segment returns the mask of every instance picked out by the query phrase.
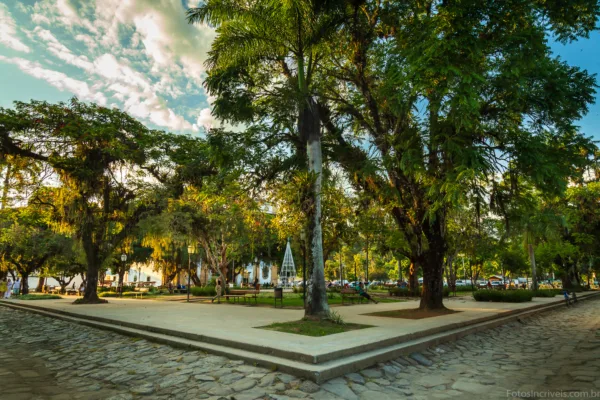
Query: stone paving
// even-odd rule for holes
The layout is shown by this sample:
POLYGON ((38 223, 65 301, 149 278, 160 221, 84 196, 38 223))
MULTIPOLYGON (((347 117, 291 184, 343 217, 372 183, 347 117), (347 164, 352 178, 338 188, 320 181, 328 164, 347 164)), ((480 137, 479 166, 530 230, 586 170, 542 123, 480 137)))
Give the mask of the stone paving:
POLYGON ((467 399, 523 397, 536 398, 563 397, 600 398, 600 300, 588 300, 568 309, 562 309, 465 337, 458 341, 438 346, 318 385, 289 375, 196 351, 188 351, 0 306, 0 400, 50 399, 54 400, 81 399, 234 399, 238 400, 303 398, 308 399, 384 400, 389 399, 467 399))

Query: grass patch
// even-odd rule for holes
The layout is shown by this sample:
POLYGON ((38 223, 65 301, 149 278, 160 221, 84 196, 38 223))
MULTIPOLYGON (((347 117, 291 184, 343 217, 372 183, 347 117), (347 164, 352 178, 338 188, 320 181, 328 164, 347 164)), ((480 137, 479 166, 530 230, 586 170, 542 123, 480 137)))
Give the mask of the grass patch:
MULTIPOLYGON (((283 308, 298 308, 300 309, 304 307, 304 301, 301 293, 289 293, 285 292, 283 296, 283 308)), ((256 300, 256 305, 261 306, 270 307, 274 306, 274 295, 271 291, 259 294, 256 300)), ((328 304, 334 306, 342 304, 342 299, 340 294, 336 293, 328 293, 328 304)), ((396 298, 374 297, 381 303, 389 303, 402 302, 406 300, 396 298)), ((255 305, 255 301, 254 298, 247 297, 246 304, 255 305)), ((244 301, 240 299, 236 302, 232 299, 228 301, 231 304, 244 304, 244 301)), ((227 304, 226 298, 222 298, 221 303, 227 304)))
POLYGON ((373 326, 367 325, 346 323, 341 324, 328 320, 319 320, 301 319, 303 320, 289 322, 275 323, 267 326, 259 327, 259 329, 263 329, 308 336, 319 337, 356 330, 372 327, 373 326))
POLYGON ((58 295, 46 294, 29 294, 25 295, 18 296, 17 299, 22 300, 45 300, 58 299, 62 299, 62 297, 58 295))
POLYGON ((363 314, 361 315, 372 316, 393 318, 412 319, 422 319, 452 314, 460 312, 461 311, 449 310, 451 309, 431 310, 409 309, 402 310, 398 310, 386 311, 363 314))

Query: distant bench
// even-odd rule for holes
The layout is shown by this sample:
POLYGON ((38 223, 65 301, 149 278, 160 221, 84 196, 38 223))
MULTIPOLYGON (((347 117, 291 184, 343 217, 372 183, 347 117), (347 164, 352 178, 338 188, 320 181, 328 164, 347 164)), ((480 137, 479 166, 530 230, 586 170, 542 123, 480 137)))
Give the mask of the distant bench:
POLYGON ((343 302, 347 299, 351 300, 352 304, 354 304, 354 299, 358 299, 360 304, 364 300, 368 300, 361 296, 359 295, 356 290, 352 289, 342 289, 340 293, 341 293, 342 301, 342 305, 346 304, 343 302))

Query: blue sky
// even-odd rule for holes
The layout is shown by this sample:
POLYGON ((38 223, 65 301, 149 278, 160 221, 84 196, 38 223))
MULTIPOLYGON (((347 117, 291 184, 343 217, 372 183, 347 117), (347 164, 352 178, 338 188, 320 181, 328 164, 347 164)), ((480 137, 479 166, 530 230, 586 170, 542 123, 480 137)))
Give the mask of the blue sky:
MULTIPOLYGON (((10 107, 13 100, 27 101, 31 99, 52 101, 66 100, 75 95, 83 100, 121 108, 153 127, 179 132, 193 133, 216 124, 210 113, 210 100, 202 86, 202 80, 205 75, 204 61, 215 33, 208 27, 188 25, 185 20, 185 8, 199 4, 197 0, 0 0, 0 107, 10 107)), ((590 38, 566 45, 552 43, 553 51, 571 64, 579 66, 593 73, 600 73, 600 34, 595 32, 590 38)), ((600 140, 600 104, 590 106, 590 113, 580 121, 581 131, 600 140)))
POLYGON ((188 25, 185 20, 185 8, 198 4, 198 0, 20 0, 0 0, 0 106, 9 107, 14 100, 27 101, 31 99, 52 101, 67 100, 74 95, 84 100, 121 108, 151 126, 172 131, 194 133, 214 123, 210 113, 210 101, 201 84, 205 75, 204 62, 214 36, 213 30, 207 27, 188 25))

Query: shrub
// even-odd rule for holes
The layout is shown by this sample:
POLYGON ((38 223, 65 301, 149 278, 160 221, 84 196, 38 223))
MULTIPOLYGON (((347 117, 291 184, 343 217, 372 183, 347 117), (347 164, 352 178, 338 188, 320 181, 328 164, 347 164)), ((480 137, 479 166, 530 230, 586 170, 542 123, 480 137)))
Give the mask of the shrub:
POLYGON ((212 297, 216 296, 216 291, 215 286, 198 287, 196 286, 191 288, 191 293, 193 296, 208 297, 212 297))
POLYGON ((533 296, 535 297, 554 297, 562 293, 562 289, 539 289, 535 291, 534 292, 533 296))
POLYGON ((328 313, 327 319, 333 323, 336 324, 341 325, 345 325, 345 323, 341 315, 335 311, 330 310, 328 313))
POLYGON ((114 292, 102 291, 104 292, 99 292, 98 295, 100 297, 119 297, 119 294, 114 292))
POLYGON ((58 299, 62 299, 62 297, 58 295, 46 294, 29 294, 25 295, 21 295, 17 298, 20 300, 39 300, 58 299))
POLYGON ((474 292, 473 296, 476 301, 508 302, 514 303, 525 302, 531 301, 534 295, 533 291, 524 289, 518 290, 497 290, 481 289, 474 292))
MULTIPOLYGON (((388 289, 389 296, 406 297, 416 297, 415 293, 407 288, 400 288, 396 287, 394 288, 388 289)), ((443 297, 449 297, 450 291, 448 287, 443 287, 443 297)), ((419 287, 418 293, 422 293, 422 287, 419 287)))

